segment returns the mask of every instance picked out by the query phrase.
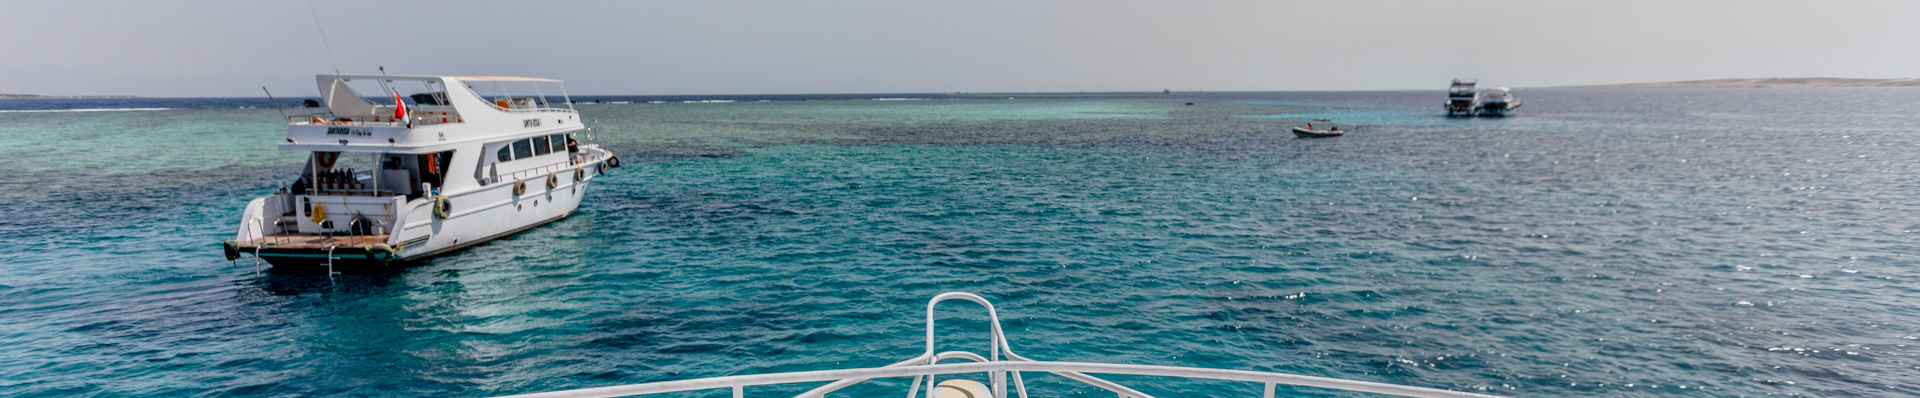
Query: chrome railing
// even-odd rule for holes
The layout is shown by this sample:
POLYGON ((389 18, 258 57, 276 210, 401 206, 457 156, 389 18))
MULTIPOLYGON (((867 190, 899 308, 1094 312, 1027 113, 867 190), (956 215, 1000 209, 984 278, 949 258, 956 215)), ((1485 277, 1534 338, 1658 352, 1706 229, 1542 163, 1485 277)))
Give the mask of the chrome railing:
POLYGON ((1038 361, 1017 355, 1008 347, 1002 328, 991 302, 971 293, 949 292, 934 297, 927 306, 927 351, 915 358, 882 367, 730 376, 547 392, 510 396, 516 398, 574 398, 635 396, 690 391, 730 389, 736 398, 744 397, 746 387, 830 381, 831 383, 800 394, 797 398, 818 398, 848 386, 879 378, 913 378, 907 393, 908 398, 919 397, 923 380, 929 398, 935 386, 934 375, 987 373, 993 398, 1006 398, 1009 377, 1019 397, 1027 398, 1029 394, 1020 372, 1043 372, 1058 375, 1115 393, 1122 398, 1153 398, 1146 393, 1086 374, 1153 376, 1263 383, 1263 398, 1274 398, 1277 386, 1284 385, 1412 397, 1497 397, 1483 394, 1372 382, 1268 372, 1167 366, 1069 362, 1038 361), (986 308, 991 326, 991 350, 989 356, 953 351, 936 354, 934 350, 934 310, 937 304, 949 300, 973 301, 986 308), (966 359, 973 363, 938 364, 942 359, 966 359))
POLYGON ((525 108, 501 108, 495 105, 495 108, 510 113, 577 113, 575 110, 567 108, 544 106, 525 108))
MULTIPOLYGON (((547 175, 570 172, 576 167, 584 169, 590 174, 597 163, 603 161, 609 156, 610 152, 596 148, 592 148, 583 146, 578 155, 568 157, 563 161, 548 163, 513 172, 487 177, 480 180, 481 185, 488 185, 516 180, 516 179, 530 183, 540 182, 534 177, 543 177, 547 175)), ((572 176, 560 176, 568 179, 572 176)))
POLYGON ((289 125, 367 126, 383 127, 402 126, 407 124, 410 119, 415 126, 459 123, 464 122, 459 112, 453 110, 433 109, 410 109, 406 119, 397 119, 389 116, 393 108, 376 109, 376 114, 365 118, 343 120, 330 112, 323 112, 289 115, 285 117, 289 125))

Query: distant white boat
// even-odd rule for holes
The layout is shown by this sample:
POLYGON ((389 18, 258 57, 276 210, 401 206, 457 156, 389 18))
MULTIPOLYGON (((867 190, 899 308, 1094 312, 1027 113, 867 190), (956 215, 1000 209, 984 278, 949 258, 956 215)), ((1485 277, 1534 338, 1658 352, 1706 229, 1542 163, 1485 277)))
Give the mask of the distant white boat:
POLYGON ((1522 103, 1511 94, 1511 89, 1507 87, 1494 87, 1489 89, 1482 90, 1480 94, 1481 99, 1477 112, 1477 116, 1487 116, 1498 117, 1505 116, 1510 112, 1520 107, 1522 103))
POLYGON ((1305 127, 1293 127, 1292 131, 1299 138, 1317 138, 1342 136, 1345 132, 1340 130, 1337 125, 1332 125, 1331 119, 1312 119, 1313 122, 1320 122, 1325 123, 1332 127, 1328 129, 1314 129, 1312 122, 1307 123, 1305 127))
POLYGON ((1479 93, 1475 88, 1478 80, 1470 79, 1463 80, 1458 78, 1453 79, 1448 91, 1448 99, 1444 106, 1449 117, 1460 117, 1473 116, 1480 105, 1481 99, 1479 93))
POLYGON ((279 144, 279 150, 311 152, 299 177, 276 193, 254 199, 245 206, 235 238, 224 245, 229 260, 247 254, 277 265, 385 264, 437 255, 503 237, 569 216, 579 205, 591 181, 619 164, 618 157, 595 144, 580 143, 587 128, 569 101, 547 102, 541 85, 551 85, 566 99, 559 80, 495 76, 320 75, 316 78, 327 112, 289 116, 287 135, 279 144), (493 88, 532 84, 533 89, 508 95, 503 87, 490 99, 472 89, 475 84, 493 88), (409 104, 402 100, 402 88, 418 91, 409 104), (350 84, 377 91, 371 98, 355 91, 350 84))
POLYGON ((1299 138, 1311 138, 1334 137, 1340 136, 1344 134, 1341 130, 1334 129, 1332 130, 1317 130, 1304 127, 1293 127, 1292 130, 1299 138))

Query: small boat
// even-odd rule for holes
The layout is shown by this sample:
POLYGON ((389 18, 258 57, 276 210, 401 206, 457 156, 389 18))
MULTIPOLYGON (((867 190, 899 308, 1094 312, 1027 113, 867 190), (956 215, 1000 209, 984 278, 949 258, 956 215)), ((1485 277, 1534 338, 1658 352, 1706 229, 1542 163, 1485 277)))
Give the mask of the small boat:
MULTIPOLYGON (((883 366, 722 376, 594 387, 513 395, 505 398, 600 398, 642 396, 720 396, 745 397, 750 391, 758 396, 783 395, 808 386, 814 387, 793 397, 853 396, 840 390, 867 382, 859 396, 870 396, 876 392, 897 393, 898 381, 912 380, 904 385, 907 398, 1028 398, 1030 391, 1024 377, 1045 374, 1059 377, 1034 384, 1032 397, 1116 394, 1120 397, 1151 398, 1155 396, 1095 374, 1117 376, 1130 384, 1172 379, 1206 380, 1241 391, 1263 391, 1262 396, 1271 398, 1278 394, 1352 392, 1395 396, 1433 398, 1500 398, 1486 394, 1375 382, 1252 370, 1090 362, 1037 360, 1018 354, 1012 349, 993 304, 981 296, 963 292, 946 292, 933 297, 927 305, 925 350, 913 358, 883 366), (967 301, 983 307, 987 324, 986 353, 958 350, 940 351, 935 339, 936 305, 946 301, 967 301), (1086 389, 1106 390, 1101 394, 1087 394, 1086 389)), ((958 335, 950 331, 936 335, 944 339, 958 335)), ((1171 392, 1167 396, 1188 396, 1181 392, 1171 392)))
MULTIPOLYGON (((1310 138, 1335 137, 1343 135, 1344 131, 1340 130, 1337 126, 1333 126, 1329 129, 1324 130, 1314 129, 1310 122, 1304 127, 1293 127, 1292 130, 1297 137, 1302 138, 1310 138)), ((1314 119, 1314 121, 1325 122, 1331 122, 1327 119, 1314 119)))
POLYGON ((1343 135, 1343 132, 1339 130, 1316 130, 1303 127, 1293 127, 1292 130, 1298 137, 1303 138, 1335 137, 1343 135))
POLYGON ((1511 89, 1507 87, 1495 87, 1481 91, 1482 100, 1478 108, 1478 116, 1493 117, 1505 116, 1511 111, 1519 108, 1523 104, 1511 94, 1511 89))
POLYGON ((233 239, 223 243, 229 261, 246 254, 277 266, 326 266, 330 273, 335 263, 384 265, 438 255, 518 233, 571 215, 584 198, 588 184, 620 163, 618 157, 590 141, 587 128, 557 80, 498 76, 409 76, 376 74, 368 75, 319 75, 316 79, 324 106, 319 113, 287 116, 287 135, 277 149, 309 153, 300 174, 276 193, 252 199, 246 206, 233 239), (545 97, 557 87, 562 101, 553 103, 545 97), (478 92, 475 86, 495 89, 490 93, 478 92), (509 94, 507 85, 520 85, 509 94))
POLYGON ((1475 89, 1478 80, 1472 79, 1463 80, 1457 78, 1453 80, 1448 92, 1448 100, 1444 105, 1448 117, 1467 117, 1474 116, 1475 112, 1480 108, 1482 99, 1479 92, 1475 89))

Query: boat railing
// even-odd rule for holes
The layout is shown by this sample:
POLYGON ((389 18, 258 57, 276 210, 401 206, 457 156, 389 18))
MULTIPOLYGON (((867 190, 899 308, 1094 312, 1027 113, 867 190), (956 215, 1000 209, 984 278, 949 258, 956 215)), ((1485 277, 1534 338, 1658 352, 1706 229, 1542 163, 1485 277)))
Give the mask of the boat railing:
POLYGON ((510 396, 517 398, 577 398, 638 396, 693 391, 730 389, 734 398, 745 397, 745 388, 802 383, 832 382, 800 394, 795 398, 823 398, 828 394, 849 386, 875 379, 912 377, 907 393, 908 398, 920 397, 924 382, 926 397, 931 398, 936 387, 935 376, 985 373, 990 381, 990 397, 1007 398, 1009 382, 1019 398, 1029 398, 1022 372, 1038 372, 1058 375, 1115 393, 1121 398, 1153 398, 1148 394, 1089 374, 1151 376, 1261 383, 1264 398, 1274 398, 1277 386, 1283 385, 1412 397, 1497 397, 1492 395, 1373 382, 1258 371, 1168 366, 1046 361, 1039 361, 1016 355, 1007 345, 1003 330, 991 303, 976 295, 960 292, 939 294, 927 304, 927 351, 918 357, 883 367, 729 376, 535 393, 510 396), (990 327, 990 353, 985 356, 969 352, 954 351, 934 353, 934 310, 939 303, 948 300, 964 300, 981 304, 987 310, 990 327), (948 359, 965 359, 973 362, 941 364, 937 362, 948 359))
POLYGON ((357 126, 368 127, 389 127, 406 126, 410 118, 414 126, 420 126, 455 123, 460 123, 464 120, 455 112, 424 111, 417 114, 410 115, 405 119, 399 119, 386 116, 373 116, 368 118, 358 119, 348 118, 344 119, 336 117, 329 113, 318 113, 294 115, 288 115, 286 119, 289 125, 357 126))
MULTIPOLYGON (((284 235, 285 231, 283 227, 278 233, 268 233, 264 228, 265 220, 261 217, 253 217, 248 219, 244 225, 248 230, 245 232, 249 232, 248 236, 259 235, 248 241, 253 242, 269 242, 268 238, 273 238, 277 235, 284 235)), ((284 237, 270 241, 276 243, 285 243, 284 237)), ((276 227, 281 227, 279 220, 276 220, 276 227)))
POLYGON ((519 114, 524 113, 577 113, 575 110, 561 107, 543 106, 522 108, 518 107, 508 108, 501 108, 495 105, 495 108, 503 111, 509 113, 519 114))
POLYGON ((491 176, 480 180, 481 185, 487 185, 516 180, 531 182, 537 177, 569 171, 577 167, 586 169, 603 160, 607 157, 607 152, 583 147, 581 152, 577 155, 568 156, 566 160, 550 163, 496 176, 491 176))

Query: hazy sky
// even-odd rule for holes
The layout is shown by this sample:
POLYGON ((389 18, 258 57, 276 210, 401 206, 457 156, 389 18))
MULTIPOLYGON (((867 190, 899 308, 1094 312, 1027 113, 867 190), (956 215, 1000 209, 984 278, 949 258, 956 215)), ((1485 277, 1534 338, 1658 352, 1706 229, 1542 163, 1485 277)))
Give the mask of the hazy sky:
MULTIPOLYGON (((573 94, 660 94, 1256 90, 1443 89, 1450 77, 1477 77, 1487 84, 1521 87, 1745 77, 1920 77, 1920 1, 1321 1, 769 1, 477 1, 463 2, 312 0, 342 70, 370 74, 383 65, 390 73, 526 75, 564 79, 573 94)), ((284 95, 315 95, 311 76, 333 70, 305 0, 229 1, 0 1, 0 93, 119 94, 150 96, 258 96, 263 84, 284 95)))

